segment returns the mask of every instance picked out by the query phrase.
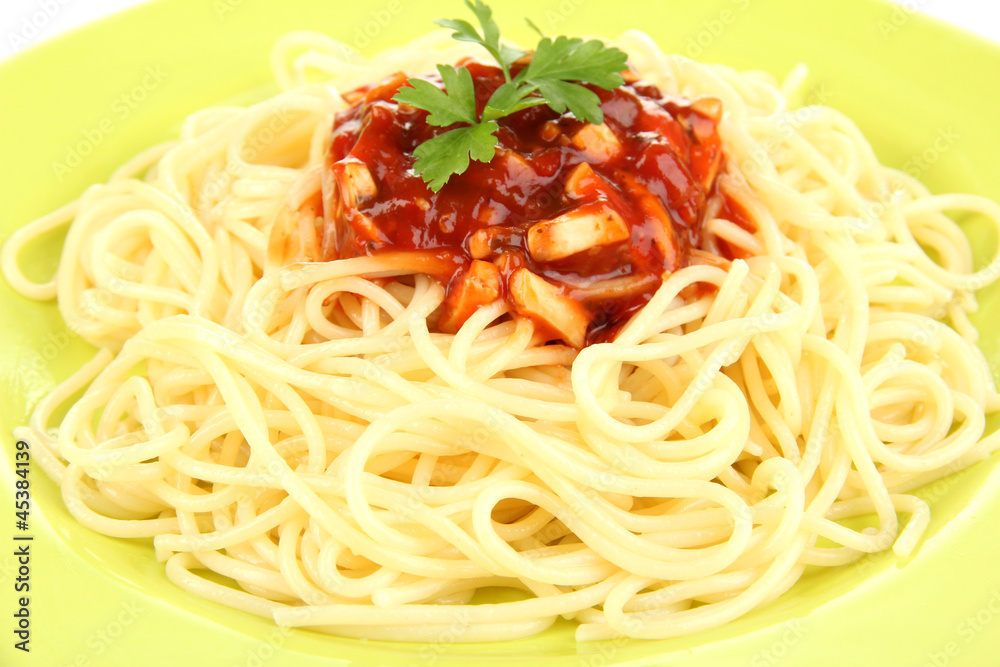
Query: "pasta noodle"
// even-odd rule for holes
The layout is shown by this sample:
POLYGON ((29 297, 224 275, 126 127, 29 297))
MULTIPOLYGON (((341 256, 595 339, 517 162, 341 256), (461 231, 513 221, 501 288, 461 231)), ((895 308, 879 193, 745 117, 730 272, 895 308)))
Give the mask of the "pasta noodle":
POLYGON ((403 69, 416 74, 467 55, 470 47, 434 34, 365 62, 325 36, 297 33, 280 40, 272 58, 280 93, 246 108, 211 107, 186 119, 176 140, 143 152, 74 202, 16 232, 3 248, 3 275, 16 290, 34 299, 56 299, 67 325, 100 352, 38 403, 28 425, 17 429, 79 523, 109 536, 150 537, 171 581, 192 593, 286 625, 367 638, 424 641, 459 623, 458 642, 515 639, 543 631, 560 616, 578 621, 577 639, 667 638, 719 626, 779 597, 811 566, 838 566, 891 547, 900 557, 912 552, 929 521, 929 506, 910 491, 991 455, 1000 437, 986 434, 985 416, 1000 407, 993 377, 966 315, 975 309, 975 292, 997 278, 1000 255, 976 270, 969 243, 947 211, 971 211, 1000 227, 1000 205, 976 195, 933 195, 911 177, 881 165, 857 128, 834 108, 789 106, 801 71, 781 87, 769 77, 664 54, 641 33, 627 33, 618 42, 639 74, 668 93, 720 98, 727 167, 718 184, 754 218, 755 233, 711 213, 702 250, 714 254, 724 241, 747 258, 677 269, 613 340, 581 349, 537 343, 531 320, 511 317, 503 301, 481 309, 453 335, 427 325, 445 295, 440 285, 396 254, 281 265, 268 242, 281 205, 297 206, 317 193, 326 140, 343 92, 403 69), (69 224, 61 260, 52 282, 32 284, 20 271, 17 255, 33 238, 69 224), (521 591, 516 600, 480 605, 497 588, 521 591), (52 416, 82 389, 60 424, 52 416))

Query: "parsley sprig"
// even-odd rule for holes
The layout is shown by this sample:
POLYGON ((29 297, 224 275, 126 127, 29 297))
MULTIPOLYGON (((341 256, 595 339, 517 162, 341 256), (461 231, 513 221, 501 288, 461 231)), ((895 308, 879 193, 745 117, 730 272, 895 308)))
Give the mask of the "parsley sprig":
POLYGON ((610 91, 624 82, 620 72, 626 68, 626 54, 599 41, 561 36, 554 38, 542 36, 527 66, 512 78, 510 66, 527 54, 519 49, 501 43, 499 28, 492 16, 492 10, 480 0, 465 0, 481 26, 481 32, 469 22, 461 19, 441 19, 434 22, 453 31, 453 39, 477 43, 484 47, 501 67, 505 82, 492 93, 481 116, 477 113, 474 83, 469 69, 439 64, 437 68, 445 90, 424 79, 409 78, 409 87, 401 87, 392 99, 429 112, 427 122, 434 126, 462 125, 429 139, 416 148, 414 169, 434 192, 439 191, 453 174, 462 174, 468 167, 471 159, 487 163, 493 159, 497 142, 497 120, 532 106, 545 104, 559 114, 568 111, 578 119, 597 124, 604 123, 598 95, 581 84, 590 84, 610 91))

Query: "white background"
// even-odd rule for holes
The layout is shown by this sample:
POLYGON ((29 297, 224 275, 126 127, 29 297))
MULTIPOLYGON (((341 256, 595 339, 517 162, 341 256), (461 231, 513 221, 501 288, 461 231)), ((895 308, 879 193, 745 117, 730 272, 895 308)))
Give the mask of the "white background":
MULTIPOLYGON (((98 18, 149 0, 0 0, 0 60, 33 45, 98 18)), ((892 0, 909 11, 918 10, 981 34, 1000 44, 1000 3, 996 0, 892 0)))

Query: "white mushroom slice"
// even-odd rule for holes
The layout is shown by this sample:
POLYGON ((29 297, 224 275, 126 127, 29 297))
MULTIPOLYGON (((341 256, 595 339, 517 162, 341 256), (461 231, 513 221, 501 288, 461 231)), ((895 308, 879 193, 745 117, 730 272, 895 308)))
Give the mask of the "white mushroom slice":
POLYGON ((584 251, 594 247, 609 245, 627 240, 630 235, 629 230, 618 213, 609 207, 603 205, 596 207, 581 207, 553 219, 536 223, 528 230, 527 239, 528 251, 534 260, 542 262, 558 260, 584 251))
POLYGON ((557 122, 553 121, 548 121, 542 125, 539 135, 544 141, 553 141, 563 133, 557 122))
POLYGON ((378 241, 378 230, 372 218, 366 215, 360 213, 356 213, 350 217, 349 223, 351 228, 356 236, 366 241, 378 241))
POLYGON ((505 244, 511 243, 516 233, 511 228, 504 226, 496 226, 477 230, 469 238, 469 253, 475 259, 483 259, 491 256, 500 251, 505 244))
POLYGON ((584 151, 591 160, 597 162, 604 162, 621 152, 621 144, 614 132, 605 124, 596 125, 592 123, 587 123, 574 135, 571 143, 574 147, 584 151))
POLYGON ((514 151, 507 149, 498 149, 497 153, 503 161, 506 170, 514 179, 527 179, 535 177, 536 173, 524 156, 514 151))
POLYGON ((348 208, 356 208, 358 203, 375 197, 377 193, 377 188, 369 170, 362 162, 350 160, 344 160, 335 164, 335 170, 342 197, 348 208))
POLYGON ((577 198, 581 197, 584 193, 584 188, 588 181, 600 178, 593 170, 589 163, 584 162, 577 165, 570 174, 567 179, 565 188, 567 193, 572 197, 577 198))
POLYGON ((474 259, 479 260, 489 256, 493 252, 490 243, 491 235, 489 229, 479 229, 469 238, 469 248, 470 254, 474 259))
POLYGON ((454 284, 442 306, 442 313, 438 323, 439 329, 444 332, 456 332, 475 312, 478 308, 491 304, 500 297, 500 271, 493 263, 477 260, 472 262, 468 269, 458 282, 454 284))
POLYGON ((623 181, 627 192, 643 213, 654 222, 652 226, 653 242, 659 249, 663 255, 665 264, 671 270, 676 267, 678 252, 677 242, 674 236, 673 225, 669 214, 659 198, 653 194, 633 177, 625 174, 623 181))
POLYGON ((527 269, 521 268, 513 273, 508 284, 510 297, 519 312, 547 323, 568 343, 577 348, 583 348, 585 341, 585 337, 590 318, 585 308, 577 302, 563 295, 558 288, 527 269))
POLYGON ((495 224, 495 221, 499 219, 499 215, 496 209, 491 206, 487 205, 481 207, 476 219, 481 223, 487 225, 495 224))
POLYGON ((720 122, 722 115, 722 100, 712 97, 703 97, 698 99, 691 104, 691 108, 699 114, 716 122, 720 122))

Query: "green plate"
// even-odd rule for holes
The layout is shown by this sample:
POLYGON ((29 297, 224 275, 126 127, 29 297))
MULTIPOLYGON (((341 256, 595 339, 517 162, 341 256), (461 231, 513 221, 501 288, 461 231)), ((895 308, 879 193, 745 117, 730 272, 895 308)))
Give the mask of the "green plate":
MULTIPOLYGON (((189 596, 169 583, 148 542, 118 540, 91 533, 68 517, 55 487, 36 466, 31 477, 30 655, 15 650, 11 615, 17 603, 16 580, 12 427, 24 421, 33 402, 86 358, 91 349, 67 333, 54 305, 25 301, 0 282, 0 433, 6 454, 1 465, 5 545, 0 545, 0 596, 5 610, 0 650, 0 664, 75 665, 451 665, 477 663, 576 665, 850 665, 977 666, 996 663, 1000 644, 1000 456, 923 490, 934 516, 923 545, 907 560, 886 553, 843 568, 808 575, 780 600, 720 629, 681 639, 576 644, 568 622, 527 641, 486 645, 400 644, 347 640, 304 631, 282 632, 268 622, 189 596)), ((142 147, 170 137, 186 114, 267 84, 269 48, 277 36, 291 29, 322 30, 372 52, 431 29, 431 19, 465 12, 457 1, 374 0, 370 2, 212 0, 161 0, 116 16, 22 53, 0 66, 0 232, 5 234, 74 197, 142 147)), ((810 64, 812 95, 856 118, 884 162, 917 171, 935 191, 970 191, 1000 198, 996 111, 1000 106, 1000 47, 884 2, 860 0, 817 3, 788 0, 633 1, 559 0, 507 0, 496 7, 499 20, 518 41, 532 38, 520 18, 530 15, 546 32, 615 35, 633 26, 647 30, 665 49, 742 68, 761 68, 782 76, 799 61, 810 64)), ((994 371, 999 367, 998 290, 988 292, 977 320, 994 371)), ((45 276, 56 264, 58 239, 31 257, 34 275, 45 276)), ((985 255, 997 241, 979 237, 976 245, 985 255)))

